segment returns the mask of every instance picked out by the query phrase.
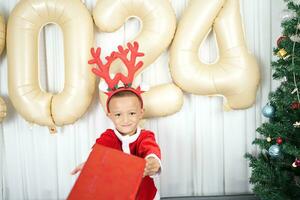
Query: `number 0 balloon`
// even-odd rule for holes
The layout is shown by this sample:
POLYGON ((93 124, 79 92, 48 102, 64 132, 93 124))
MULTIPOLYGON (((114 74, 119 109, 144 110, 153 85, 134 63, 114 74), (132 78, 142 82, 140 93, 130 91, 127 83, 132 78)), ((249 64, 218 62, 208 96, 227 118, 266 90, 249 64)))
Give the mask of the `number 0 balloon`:
POLYGON ((34 123, 51 127, 56 125, 60 126, 66 124, 74 123, 80 117, 85 113, 92 99, 95 85, 95 78, 91 72, 87 63, 89 56, 89 50, 93 43, 93 24, 91 16, 84 4, 79 0, 63 0, 49 1, 43 0, 39 1, 33 0, 22 0, 16 5, 9 18, 7 34, 8 74, 9 95, 12 102, 17 111, 28 121, 34 123), (39 83, 38 72, 38 41, 39 33, 43 26, 49 23, 54 23, 60 26, 64 35, 65 81, 63 92, 55 95, 41 90, 39 83))
MULTIPOLYGON (((5 22, 3 17, 1 15, 0 18, 0 55, 2 54, 5 44, 5 22)), ((3 99, 0 96, 0 122, 2 122, 6 115, 6 105, 3 99)))
POLYGON ((2 54, 5 44, 5 23, 4 19, 0 14, 0 55, 2 54))

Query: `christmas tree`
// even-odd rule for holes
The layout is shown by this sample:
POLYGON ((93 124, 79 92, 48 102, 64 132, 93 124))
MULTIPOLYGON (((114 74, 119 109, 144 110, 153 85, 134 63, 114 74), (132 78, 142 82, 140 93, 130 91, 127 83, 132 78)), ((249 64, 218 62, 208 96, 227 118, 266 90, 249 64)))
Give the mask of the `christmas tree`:
POLYGON ((283 29, 282 35, 277 41, 277 46, 273 49, 274 53, 278 58, 272 63, 273 73, 273 78, 281 81, 280 86, 273 92, 269 93, 269 101, 266 106, 262 109, 262 113, 265 117, 269 118, 268 122, 262 124, 256 131, 262 135, 253 141, 253 144, 258 145, 260 150, 258 155, 246 154, 246 158, 250 161, 249 164, 252 170, 250 181, 253 186, 253 191, 261 200, 292 200, 296 199, 300 200, 300 100, 299 96, 300 80, 300 0, 285 0, 288 9, 283 12, 281 25, 283 29))

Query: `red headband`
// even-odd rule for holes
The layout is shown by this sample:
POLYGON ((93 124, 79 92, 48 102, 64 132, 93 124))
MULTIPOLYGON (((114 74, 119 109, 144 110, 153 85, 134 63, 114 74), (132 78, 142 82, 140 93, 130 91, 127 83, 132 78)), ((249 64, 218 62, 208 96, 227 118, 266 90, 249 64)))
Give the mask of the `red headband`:
POLYGON ((93 73, 101 78, 103 78, 108 86, 106 94, 108 98, 106 102, 107 111, 110 112, 109 109, 108 104, 113 95, 119 92, 124 91, 130 91, 137 95, 141 102, 143 108, 143 101, 141 95, 143 92, 140 87, 136 88, 136 89, 132 87, 132 83, 136 72, 143 66, 143 61, 136 62, 137 57, 141 57, 144 56, 144 53, 138 52, 139 44, 136 42, 134 42, 133 45, 131 43, 127 43, 127 48, 124 49, 122 46, 118 46, 118 52, 113 51, 110 55, 106 57, 106 63, 103 63, 100 57, 101 52, 101 48, 97 48, 97 50, 91 47, 91 54, 94 58, 88 61, 89 64, 96 64, 98 68, 93 68, 92 71, 93 73), (126 67, 128 72, 128 76, 124 76, 121 72, 116 74, 112 80, 109 73, 110 67, 113 61, 119 58, 124 63, 126 67), (123 88, 118 86, 120 80, 124 84, 123 88), (127 58, 130 51, 130 59, 127 58))

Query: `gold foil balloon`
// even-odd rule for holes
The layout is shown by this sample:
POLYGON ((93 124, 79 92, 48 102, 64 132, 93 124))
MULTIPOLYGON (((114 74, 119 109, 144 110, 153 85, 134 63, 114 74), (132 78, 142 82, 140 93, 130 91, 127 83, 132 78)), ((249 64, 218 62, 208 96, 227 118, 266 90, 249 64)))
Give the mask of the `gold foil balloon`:
POLYGON ((176 112, 181 108, 183 103, 182 90, 174 84, 166 84, 164 85, 158 85, 153 87, 148 91, 142 94, 143 99, 145 99, 144 103, 145 113, 145 118, 157 116, 162 116, 172 114, 170 111, 176 112), (162 106, 162 102, 164 103, 162 106))
MULTIPOLYGON (((108 0, 102 0, 97 2, 93 14, 94 20, 97 26, 101 31, 110 32, 116 31, 118 29, 125 23, 127 19, 133 16, 139 18, 142 25, 142 27, 138 35, 131 41, 136 41, 139 43, 141 52, 145 53, 145 56, 141 59, 144 63, 144 65, 136 74, 140 73, 142 71, 157 59, 160 55, 170 44, 175 32, 176 24, 176 19, 175 14, 169 1, 167 0, 153 0, 149 1, 145 0, 118 0, 114 1, 108 0)), ((145 118, 170 115, 180 110, 183 102, 183 95, 181 90, 177 86, 171 83, 156 86, 144 94, 145 110, 145 118)), ((105 105, 106 98, 105 94, 100 93, 100 99, 103 105, 105 105)))
POLYGON ((11 13, 8 21, 7 40, 8 68, 8 85, 10 99, 16 109, 27 121, 41 125, 45 125, 50 127, 73 123, 85 113, 92 99, 95 86, 95 79, 87 63, 89 56, 89 50, 93 43, 93 22, 89 12, 83 3, 79 0, 58 0, 54 1, 42 0, 22 0, 16 6, 11 13), (62 30, 64 38, 64 53, 65 73, 64 88, 62 92, 58 94, 54 94, 41 90, 39 83, 38 70, 38 39, 40 30, 48 23, 54 23, 60 26, 62 30))
MULTIPOLYGON (((1 55, 4 49, 5 45, 5 37, 6 33, 5 35, 6 30, 5 27, 5 21, 3 17, 1 15, 0 18, 0 55, 1 55)), ((6 116, 6 114, 7 110, 6 105, 3 99, 0 96, 0 121, 1 123, 6 116)))
POLYGON ((1 98, 0 99, 0 121, 1 123, 6 116, 7 114, 7 109, 5 101, 1 98))
POLYGON ((225 108, 238 109, 243 109, 251 106, 255 101, 260 78, 259 68, 255 58, 248 52, 244 38, 240 13, 239 0, 191 0, 180 21, 177 30, 170 52, 170 63, 171 74, 175 83, 186 92, 201 95, 223 95, 226 99, 225 108), (216 63, 210 64, 205 64, 201 62, 198 56, 198 50, 200 45, 206 38, 211 28, 214 30, 219 50, 219 58, 216 63))
POLYGON ((6 33, 5 33, 6 31, 5 26, 5 22, 4 18, 0 15, 0 55, 2 54, 5 44, 5 39, 6 33))

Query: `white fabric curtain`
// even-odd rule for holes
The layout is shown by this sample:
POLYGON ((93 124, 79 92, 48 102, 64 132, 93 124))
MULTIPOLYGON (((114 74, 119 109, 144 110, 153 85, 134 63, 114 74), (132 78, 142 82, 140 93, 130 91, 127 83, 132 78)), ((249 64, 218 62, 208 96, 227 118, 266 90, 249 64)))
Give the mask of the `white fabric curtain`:
MULTIPOLYGON (((258 151, 251 143, 257 135, 255 130, 265 119, 261 114, 261 108, 266 104, 269 91, 275 89, 278 83, 272 81, 270 63, 272 56, 272 48, 280 34, 280 12, 284 7, 283 0, 240 0, 246 39, 249 49, 256 57, 260 65, 262 79, 257 95, 256 104, 249 109, 237 111, 224 112, 222 107, 223 101, 221 97, 209 97, 184 94, 184 104, 181 111, 171 116, 149 120, 145 121, 145 127, 155 132, 162 150, 162 160, 164 169, 159 182, 161 197, 169 196, 218 195, 244 193, 251 193, 251 187, 248 182, 251 170, 243 156, 246 152, 254 152, 258 151)), ((70 171, 78 164, 85 161, 91 147, 100 133, 112 125, 106 117, 98 101, 98 92, 96 91, 91 105, 85 115, 74 124, 58 128, 57 134, 51 136, 47 128, 28 123, 16 112, 8 96, 7 73, 7 59, 5 51, 0 58, 0 94, 6 102, 8 109, 8 116, 0 126, 0 199, 62 199, 66 198, 77 177, 70 176, 70 171)), ((61 31, 56 25, 48 25, 41 31, 39 47, 40 81, 42 88, 51 92, 58 92, 62 90, 64 82, 64 77, 63 37, 61 31)), ((124 26, 114 33, 100 33, 95 30, 95 44, 102 47, 107 54, 118 45, 124 43, 135 36, 140 26, 138 20, 130 19, 124 26)), ((153 85, 171 81, 168 66, 168 53, 166 50, 142 75, 143 81, 153 85)), ((201 59, 208 62, 214 61, 217 56, 217 47, 211 34, 199 51, 201 59)), ((6 22, 11 11, 19 0, 0 0, 0 13, 5 16, 6 22)), ((188 4, 188 0, 170 0, 179 21, 183 11, 188 4)), ((90 11, 94 7, 96 0, 86 0, 85 3, 90 11)))

